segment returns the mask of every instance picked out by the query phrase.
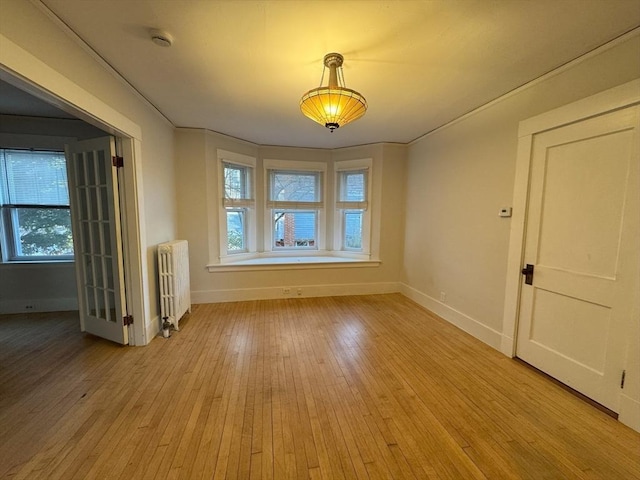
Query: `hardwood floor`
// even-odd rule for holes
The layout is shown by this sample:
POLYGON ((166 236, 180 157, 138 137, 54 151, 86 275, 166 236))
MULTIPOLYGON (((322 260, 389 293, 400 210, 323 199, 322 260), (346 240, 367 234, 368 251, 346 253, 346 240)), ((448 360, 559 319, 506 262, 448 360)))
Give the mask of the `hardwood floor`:
POLYGON ((247 479, 438 478, 461 479, 640 479, 640 435, 521 364, 506 357, 427 312, 401 295, 298 299, 198 305, 169 339, 158 338, 145 348, 121 347, 79 332, 76 313, 0 316, 0 477, 15 479, 167 479, 232 478, 247 479))

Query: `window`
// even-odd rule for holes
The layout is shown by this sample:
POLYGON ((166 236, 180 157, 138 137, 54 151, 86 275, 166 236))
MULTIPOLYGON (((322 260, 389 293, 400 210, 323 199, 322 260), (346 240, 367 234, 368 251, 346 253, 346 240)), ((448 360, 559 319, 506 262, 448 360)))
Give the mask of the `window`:
POLYGON ((369 231, 370 219, 368 198, 370 161, 365 160, 361 161, 336 162, 336 212, 335 233, 334 238, 338 248, 344 252, 369 253, 369 231))
POLYGON ((362 236, 363 232, 362 230, 363 210, 345 210, 343 213, 343 248, 346 250, 354 250, 358 251, 362 250, 362 236))
POLYGON ((321 191, 322 191, 322 173, 317 171, 300 171, 278 170, 273 169, 268 171, 269 182, 267 207, 271 210, 271 229, 272 235, 270 241, 273 250, 291 250, 318 249, 319 241, 319 220, 321 211, 323 207, 321 191))
POLYGON ((298 248, 302 247, 311 248, 315 248, 317 244, 316 240, 317 234, 317 230, 316 225, 317 215, 316 211, 306 211, 284 210, 274 209, 274 246, 277 248, 298 248))
POLYGON ((254 204, 252 192, 252 174, 253 168, 245 165, 241 165, 223 161, 222 166, 224 195, 223 199, 224 217, 224 243, 227 254, 244 253, 249 250, 248 239, 249 221, 254 204))
POLYGON ((260 159, 218 149, 218 162, 215 169, 217 179, 208 183, 209 188, 217 186, 216 194, 209 198, 223 198, 215 203, 218 210, 217 219, 209 225, 212 238, 219 237, 219 243, 213 240, 210 245, 211 259, 216 258, 208 266, 210 271, 264 267, 307 264, 372 264, 378 261, 371 249, 371 224, 379 225, 379 210, 371 210, 372 159, 337 161, 308 161, 260 159), (334 171, 327 173, 332 164, 334 171))
POLYGON ((0 207, 2 216, 3 234, 1 240, 4 261, 30 261, 65 260, 73 258, 73 247, 65 153, 48 151, 14 150, 2 149, 0 153, 0 207))

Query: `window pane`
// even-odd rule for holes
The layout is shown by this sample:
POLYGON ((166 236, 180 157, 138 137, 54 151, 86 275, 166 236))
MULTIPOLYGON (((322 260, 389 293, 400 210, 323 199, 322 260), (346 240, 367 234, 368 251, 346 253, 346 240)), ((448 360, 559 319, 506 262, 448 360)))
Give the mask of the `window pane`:
POLYGON ((288 211, 276 210, 274 213, 274 246, 280 248, 316 248, 316 221, 317 215, 315 211, 288 211))
POLYGON ((4 164, 8 189, 8 203, 16 205, 69 205, 66 165, 64 154, 53 152, 39 152, 6 150, 4 164))
POLYGON ((35 208, 16 208, 16 213, 19 238, 19 243, 16 247, 18 256, 66 256, 73 255, 73 244, 69 209, 35 208))
POLYGON ((97 173, 98 177, 97 180, 100 185, 107 185, 107 173, 112 167, 112 159, 107 160, 105 156, 105 151, 99 150, 98 152, 96 165, 98 170, 97 173))
POLYGON ((116 318, 116 311, 115 307, 116 303, 115 293, 111 290, 106 292, 107 308, 106 312, 107 316, 106 320, 111 322, 115 322, 119 319, 116 318))
POLYGON ((89 151, 84 154, 84 159, 86 167, 86 185, 90 187, 95 186, 99 184, 96 177, 96 167, 94 157, 94 151, 89 151))
POLYGON ((245 242, 245 210, 227 210, 227 252, 238 251, 243 251, 246 249, 245 242))
POLYGON ((87 310, 86 311, 87 315, 92 316, 98 317, 98 312, 96 308, 96 295, 98 290, 87 285, 85 289, 87 302, 86 306, 87 310))
POLYGON ((224 164, 224 169, 225 193, 225 198, 232 199, 247 199, 247 177, 245 168, 228 165, 224 164))
POLYGON ((340 201, 366 201, 365 194, 365 172, 342 172, 341 193, 340 201))
POLYGON ((271 173, 271 183, 270 200, 277 201, 316 202, 320 200, 319 189, 319 173, 313 172, 308 173, 290 172, 281 172, 275 171, 271 173))
POLYGON ((362 225, 363 211, 347 211, 344 215, 344 248, 358 250, 362 249, 362 225))
POLYGON ((95 277, 93 271, 93 260, 91 254, 83 254, 83 258, 85 273, 85 283, 88 289, 94 285, 95 285, 95 277))
POLYGON ((94 276, 95 281, 94 285, 102 289, 105 285, 104 278, 104 263, 111 263, 109 262, 104 262, 104 259, 98 256, 93 256, 94 261, 93 263, 95 270, 95 278, 94 276))

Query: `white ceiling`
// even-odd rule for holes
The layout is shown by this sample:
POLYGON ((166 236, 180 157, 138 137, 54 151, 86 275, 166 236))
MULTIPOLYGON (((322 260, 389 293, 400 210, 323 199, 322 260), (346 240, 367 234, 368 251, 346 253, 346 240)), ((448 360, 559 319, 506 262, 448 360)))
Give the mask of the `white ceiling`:
POLYGON ((640 25, 640 0, 518 0, 342 1, 82 0, 41 0, 44 4, 154 105, 176 126, 205 128, 264 145, 281 145, 331 148, 379 142, 406 143, 538 77, 640 25), (332 133, 300 114, 299 99, 307 90, 319 86, 324 54, 335 51, 343 54, 346 86, 364 94, 370 107, 363 118, 332 133), (174 45, 167 49, 151 43, 149 29, 162 28, 174 36, 174 45))

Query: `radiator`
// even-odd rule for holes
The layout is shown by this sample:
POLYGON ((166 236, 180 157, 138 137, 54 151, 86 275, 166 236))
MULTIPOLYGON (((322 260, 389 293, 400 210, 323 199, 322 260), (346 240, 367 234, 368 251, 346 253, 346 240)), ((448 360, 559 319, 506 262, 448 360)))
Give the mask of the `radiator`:
POLYGON ((191 305, 189 271, 188 241, 184 240, 176 240, 158 245, 158 267, 159 277, 160 311, 161 318, 170 321, 175 329, 179 331, 179 321, 186 312, 191 312, 191 305))

